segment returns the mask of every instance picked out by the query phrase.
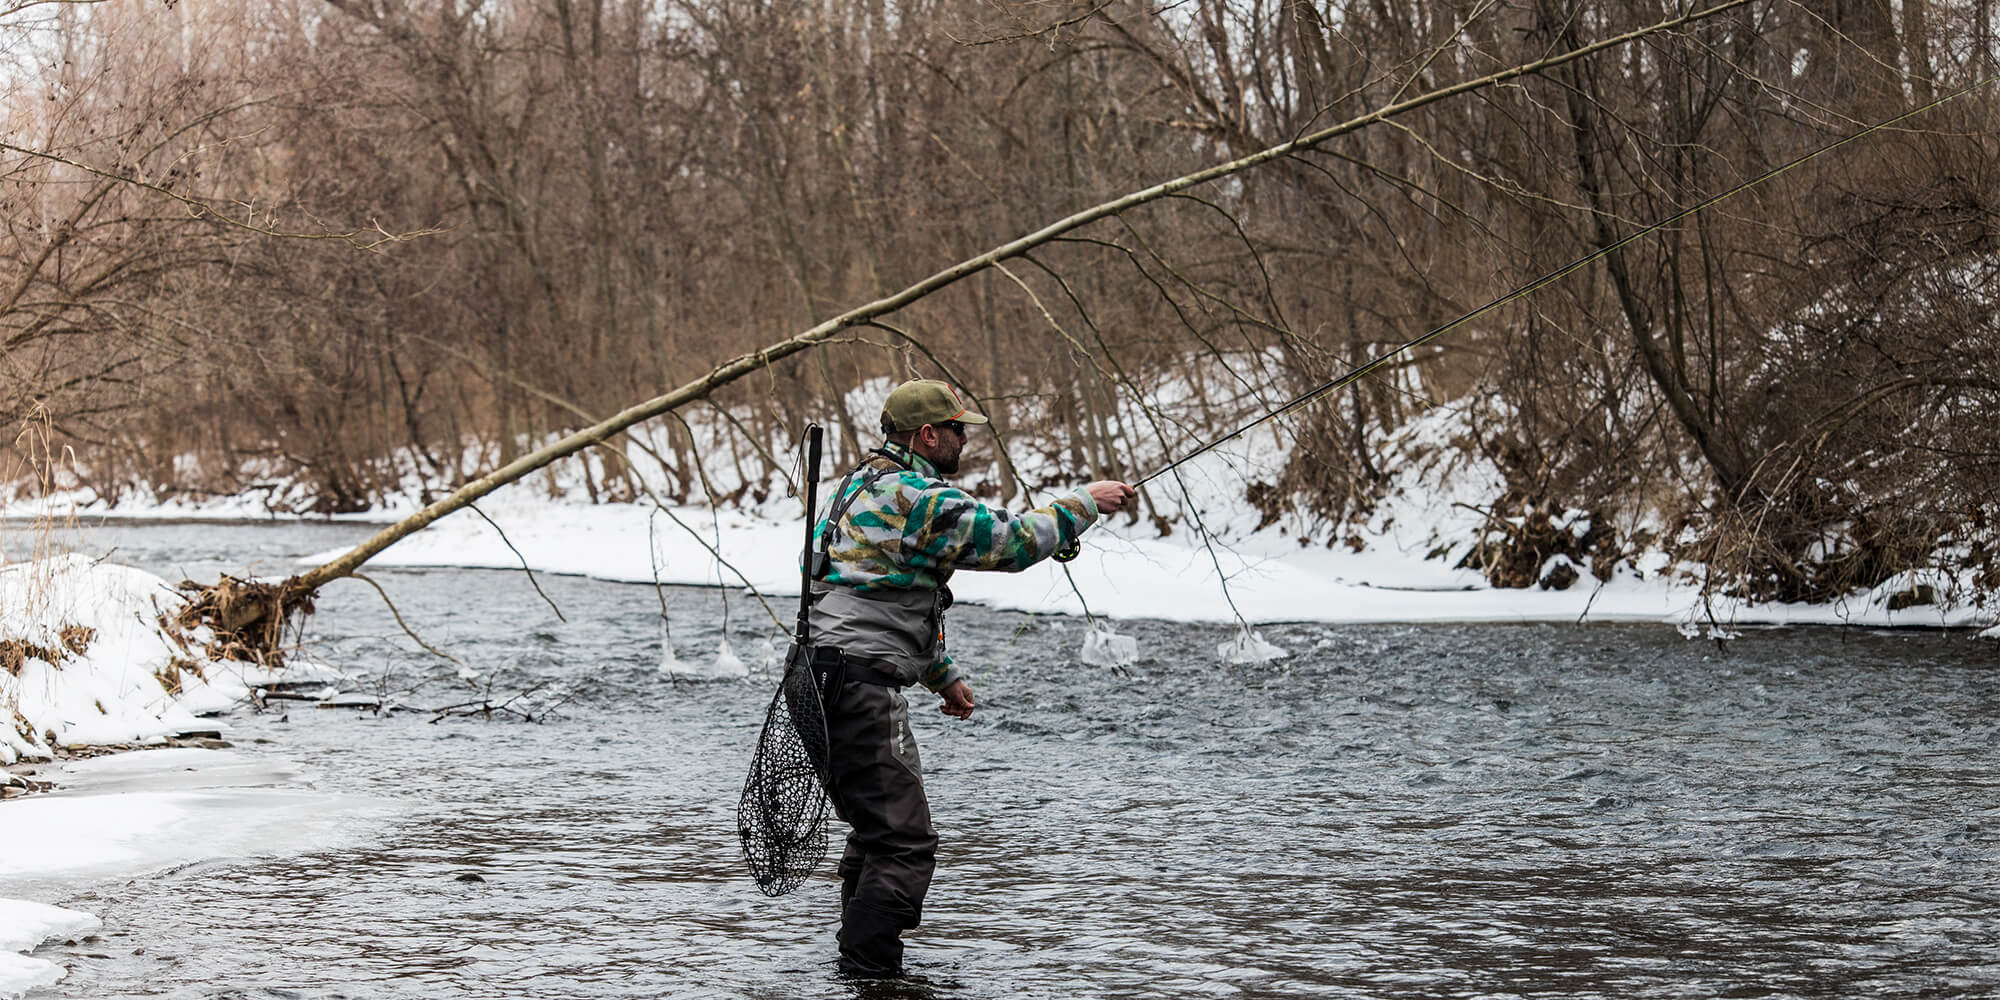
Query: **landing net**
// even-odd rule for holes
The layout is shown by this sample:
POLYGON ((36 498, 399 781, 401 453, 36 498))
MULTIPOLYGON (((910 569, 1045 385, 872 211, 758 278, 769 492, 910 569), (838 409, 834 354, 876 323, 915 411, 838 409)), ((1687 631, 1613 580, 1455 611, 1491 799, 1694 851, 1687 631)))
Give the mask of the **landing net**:
POLYGON ((823 707, 809 667, 809 657, 794 646, 767 713, 739 801, 738 830, 746 860, 761 892, 776 898, 803 885, 825 857, 828 804, 824 780, 828 757, 828 740, 823 707))

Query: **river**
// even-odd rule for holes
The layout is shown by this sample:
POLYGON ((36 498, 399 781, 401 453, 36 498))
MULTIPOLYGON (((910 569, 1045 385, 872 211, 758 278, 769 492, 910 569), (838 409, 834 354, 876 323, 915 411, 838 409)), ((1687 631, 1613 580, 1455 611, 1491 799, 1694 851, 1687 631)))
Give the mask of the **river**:
MULTIPOLYGON (((238 750, 303 765, 313 790, 393 802, 335 846, 282 856, 200 862, 133 878, 73 885, 57 902, 104 918, 97 939, 40 951, 71 969, 63 984, 34 996, 214 998, 1119 997, 1952 997, 2000 992, 2000 647, 1953 632, 1751 628, 1727 643, 1684 639, 1669 625, 1269 626, 1264 633, 1295 655, 1268 667, 1222 667, 1213 652, 1227 628, 1123 622, 1147 657, 1131 675, 1079 665, 1080 622, 961 607, 952 613, 955 651, 972 668, 981 708, 969 723, 915 712, 943 851, 924 926, 910 935, 911 982, 886 986, 842 983, 832 971, 836 884, 827 879, 772 901, 748 880, 734 837, 736 794, 774 679, 678 684, 658 674, 658 600, 652 587, 540 576, 562 622, 518 572, 437 570, 376 573, 412 627, 480 674, 473 682, 405 639, 372 589, 349 580, 327 588, 305 636, 313 651, 367 677, 351 685, 431 707, 541 685, 567 699, 540 722, 278 704, 226 720, 238 750)), ((92 528, 91 546, 173 579, 239 571, 286 574, 297 556, 359 539, 359 526, 140 524, 92 528)), ((710 656, 723 626, 719 591, 672 587, 666 594, 683 658, 710 656)), ((775 627, 753 601, 729 595, 734 644, 746 657, 775 627)))

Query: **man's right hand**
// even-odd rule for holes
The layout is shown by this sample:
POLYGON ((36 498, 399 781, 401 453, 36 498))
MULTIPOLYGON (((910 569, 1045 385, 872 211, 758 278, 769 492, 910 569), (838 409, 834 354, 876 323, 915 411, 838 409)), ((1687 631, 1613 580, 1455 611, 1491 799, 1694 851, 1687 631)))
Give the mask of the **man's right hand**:
POLYGON ((1095 501, 1100 514, 1108 514, 1115 513, 1136 496, 1135 488, 1123 482, 1106 480, 1092 483, 1085 487, 1095 501))

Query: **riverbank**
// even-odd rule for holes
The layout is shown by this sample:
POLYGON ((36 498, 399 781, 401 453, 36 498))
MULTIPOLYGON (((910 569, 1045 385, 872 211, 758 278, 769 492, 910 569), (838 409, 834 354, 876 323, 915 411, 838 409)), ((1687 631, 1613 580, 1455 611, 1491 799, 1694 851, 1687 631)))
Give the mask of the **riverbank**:
MULTIPOLYGON (((0 878, 30 881, 81 870, 143 870, 162 857, 178 856, 185 846, 243 834, 174 827, 191 803, 168 790, 188 787, 190 773, 211 771, 213 758, 184 756, 222 752, 225 723, 214 717, 246 701, 254 687, 271 683, 272 674, 256 664, 211 657, 206 631, 169 625, 179 593, 162 578, 142 570, 72 554, 0 566, 0 701, 13 722, 0 731, 0 764, 8 765, 5 788, 8 828, 16 832, 0 861, 0 878), (170 748, 118 761, 118 750, 170 748), (108 799, 103 778, 109 773, 122 776, 108 799)), ((64 968, 28 954, 46 940, 84 935, 97 927, 96 916, 26 899, 0 898, 0 997, 58 982, 64 968)))
MULTIPOLYGON (((1753 603, 1730 595, 1708 566, 1678 558, 1662 514, 1645 510, 1603 512, 1543 511, 1535 528, 1501 511, 1511 486, 1492 460, 1473 446, 1484 404, 1465 399, 1431 408, 1374 443, 1385 478, 1365 518, 1333 525, 1275 494, 1297 442, 1285 421, 1270 422, 1198 456, 1147 485, 1137 505, 1087 532, 1081 557, 1066 566, 1048 562, 1018 574, 959 574, 952 583, 957 599, 1004 610, 1188 622, 1321 622, 1663 622, 1703 636, 1746 624, 2000 629, 2000 594, 1969 570, 1939 568, 1967 562, 1942 541, 1931 565, 1909 565, 1873 586, 1818 603, 1753 603), (1491 577, 1479 567, 1503 562, 1509 570, 1491 577), (1526 580, 1527 587, 1495 587, 1493 579, 1526 580)), ((622 464, 585 451, 505 487, 375 556, 370 566, 521 569, 623 582, 747 587, 778 599, 797 596, 802 507, 777 459, 744 462, 734 427, 714 420, 694 423, 701 482, 721 501, 654 504, 680 475, 660 466, 671 450, 657 428, 635 428, 622 464), (644 486, 634 503, 598 503, 614 481, 644 486)), ((83 536, 93 522, 297 520, 308 490, 300 482, 268 477, 243 494, 190 501, 125 487, 112 507, 87 490, 5 499, 0 514, 69 526, 83 536)), ((976 496, 997 497, 1006 482, 1060 482, 1053 442, 1011 441, 1018 480, 1004 479, 993 459, 998 440, 980 439, 957 481, 976 496)), ((323 520, 333 523, 391 524, 452 489, 407 456, 397 456, 403 478, 370 510, 323 520)), ((856 391, 845 420, 855 429, 870 425, 887 382, 856 391)), ((344 550, 330 549, 259 574, 278 577, 333 558, 344 550)), ((750 442, 761 456, 785 456, 793 442, 750 442)), ((494 456, 474 448, 458 463, 476 471, 494 456)), ((824 498, 846 469, 822 469, 824 498)), ((1013 499, 1013 510, 1049 500, 1041 494, 1013 499)))

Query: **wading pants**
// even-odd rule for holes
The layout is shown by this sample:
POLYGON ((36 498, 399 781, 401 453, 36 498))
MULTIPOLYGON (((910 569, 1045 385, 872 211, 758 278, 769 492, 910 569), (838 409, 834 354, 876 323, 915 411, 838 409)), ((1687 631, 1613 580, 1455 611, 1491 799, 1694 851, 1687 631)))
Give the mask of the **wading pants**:
POLYGON ((826 710, 836 813, 852 827, 838 869, 843 881, 839 968, 852 974, 884 976, 900 973, 903 948, 899 933, 919 925, 922 905, 932 876, 937 841, 922 783, 918 752, 909 724, 907 699, 895 688, 852 678, 870 671, 850 669, 850 678, 826 710))

